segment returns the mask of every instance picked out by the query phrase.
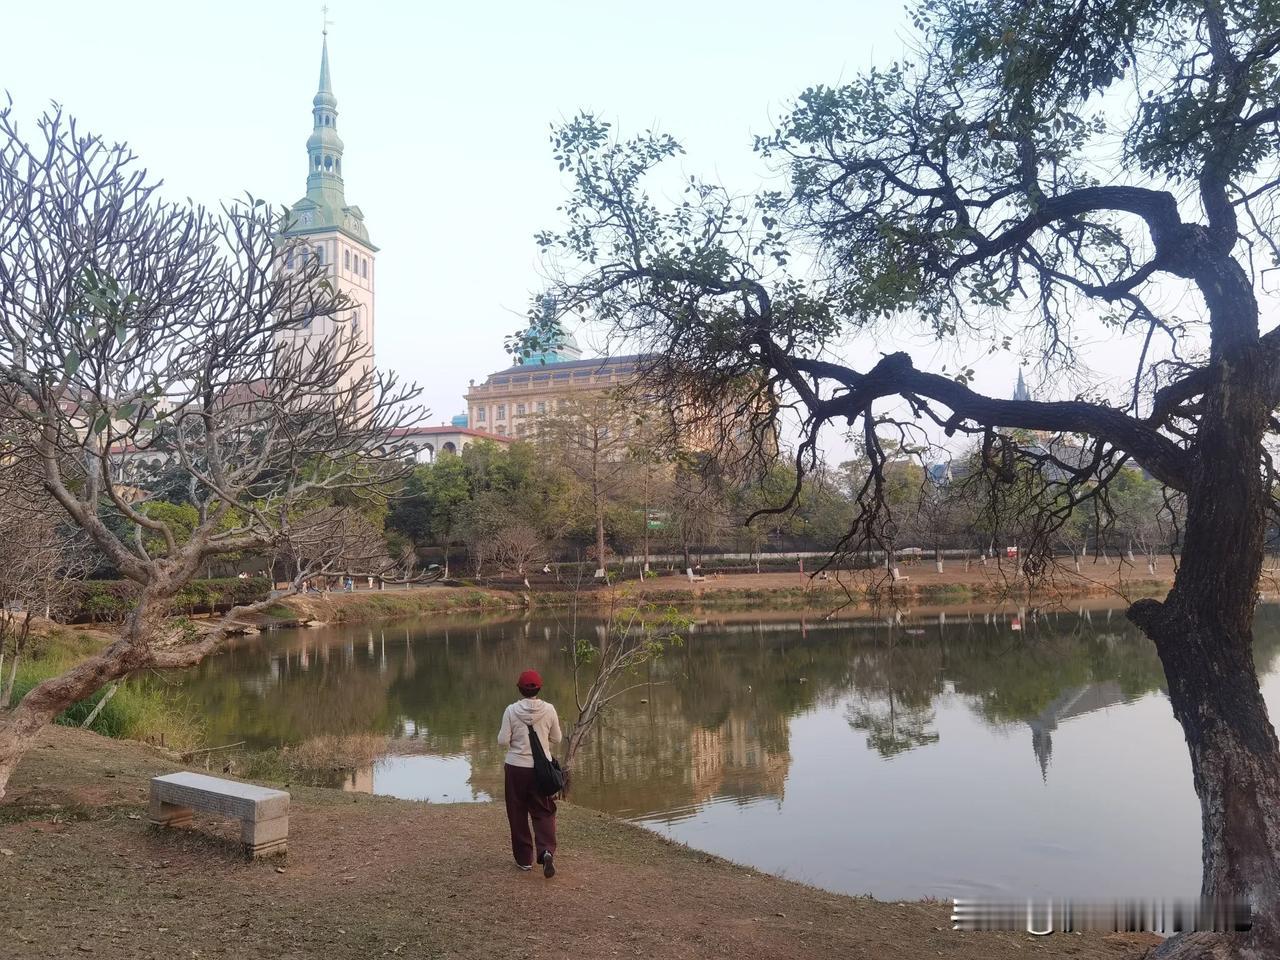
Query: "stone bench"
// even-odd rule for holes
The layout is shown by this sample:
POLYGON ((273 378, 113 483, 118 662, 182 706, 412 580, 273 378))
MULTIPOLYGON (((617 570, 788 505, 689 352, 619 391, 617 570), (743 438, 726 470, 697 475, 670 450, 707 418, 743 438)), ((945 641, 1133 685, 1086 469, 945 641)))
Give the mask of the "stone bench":
POLYGON ((149 815, 152 825, 177 827, 189 826, 194 809, 240 820, 242 840, 248 853, 253 857, 286 853, 290 794, 286 792, 190 772, 180 772, 151 779, 149 815))

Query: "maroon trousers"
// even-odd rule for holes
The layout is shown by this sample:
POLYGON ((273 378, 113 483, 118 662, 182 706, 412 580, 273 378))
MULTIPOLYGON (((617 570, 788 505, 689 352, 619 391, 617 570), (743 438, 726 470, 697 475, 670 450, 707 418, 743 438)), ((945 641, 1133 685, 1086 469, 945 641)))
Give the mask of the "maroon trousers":
POLYGON ((523 866, 531 866, 544 852, 556 853, 556 805, 553 799, 537 793, 534 769, 504 764, 505 781, 504 785, 505 803, 510 827, 512 851, 516 862, 523 866), (530 820, 532 820, 532 835, 530 829, 530 820))

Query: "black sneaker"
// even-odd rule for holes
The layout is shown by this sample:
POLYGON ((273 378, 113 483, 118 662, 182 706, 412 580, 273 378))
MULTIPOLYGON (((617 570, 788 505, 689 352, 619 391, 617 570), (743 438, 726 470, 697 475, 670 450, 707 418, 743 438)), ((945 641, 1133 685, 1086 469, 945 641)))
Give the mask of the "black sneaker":
POLYGON ((553 855, 549 852, 544 854, 542 861, 544 877, 549 879, 555 875, 555 869, 553 861, 553 855))

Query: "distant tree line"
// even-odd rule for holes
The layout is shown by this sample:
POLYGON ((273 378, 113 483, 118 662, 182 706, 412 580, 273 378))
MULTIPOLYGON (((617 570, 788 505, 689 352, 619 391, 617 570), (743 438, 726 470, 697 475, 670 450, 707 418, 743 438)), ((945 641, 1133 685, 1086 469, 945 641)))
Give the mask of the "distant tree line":
MULTIPOLYGON (((566 445, 560 423, 530 439, 503 446, 482 442, 416 467, 385 515, 390 551, 411 552, 420 564, 438 564, 453 576, 525 578, 549 563, 575 562, 607 566, 629 557, 646 566, 651 557, 676 555, 680 570, 719 553, 837 552, 854 519, 860 490, 871 471, 864 457, 806 473, 789 508, 778 512, 761 512, 788 499, 796 484, 795 474, 782 459, 747 476, 726 468, 710 455, 684 452, 658 458, 622 439, 601 441, 602 431, 590 431, 592 442, 566 445)), ((1055 493, 1030 469, 1013 484, 993 484, 975 462, 982 452, 974 448, 944 464, 926 462, 920 450, 896 450, 882 471, 890 521, 889 553, 927 554, 940 563, 960 550, 975 558, 1016 547, 1025 555, 1030 538, 1044 535, 1030 520, 1055 493)), ((1177 548, 1181 502, 1166 498, 1161 484, 1136 468, 1121 471, 1091 512, 1066 509, 1049 547, 1065 563, 1128 561, 1153 565, 1157 557, 1177 548)), ((874 555, 845 554, 840 561, 858 566, 883 562, 885 550, 874 555)))

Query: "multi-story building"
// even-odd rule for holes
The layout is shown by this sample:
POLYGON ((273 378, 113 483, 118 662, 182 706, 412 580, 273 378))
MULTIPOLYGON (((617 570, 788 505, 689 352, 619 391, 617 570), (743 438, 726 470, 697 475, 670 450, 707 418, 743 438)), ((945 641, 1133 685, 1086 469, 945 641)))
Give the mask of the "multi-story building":
POLYGON ((572 399, 628 385, 636 380, 640 358, 635 356, 587 359, 553 359, 513 366, 492 374, 481 384, 471 381, 466 397, 468 427, 516 440, 531 435, 536 428, 536 418, 559 411, 572 399))
POLYGON ((307 141, 308 170, 306 195, 287 210, 279 236, 286 242, 283 268, 294 269, 314 257, 324 265, 331 284, 352 303, 350 308, 338 314, 303 323, 281 334, 283 341, 302 347, 327 341, 339 330, 353 339, 357 358, 338 387, 342 391, 373 370, 375 334, 375 261, 378 248, 371 243, 361 209, 346 202, 342 167, 344 144, 337 132, 337 102, 332 89, 326 35, 323 41, 318 89, 312 101, 313 130, 307 141))

